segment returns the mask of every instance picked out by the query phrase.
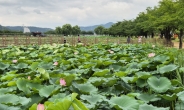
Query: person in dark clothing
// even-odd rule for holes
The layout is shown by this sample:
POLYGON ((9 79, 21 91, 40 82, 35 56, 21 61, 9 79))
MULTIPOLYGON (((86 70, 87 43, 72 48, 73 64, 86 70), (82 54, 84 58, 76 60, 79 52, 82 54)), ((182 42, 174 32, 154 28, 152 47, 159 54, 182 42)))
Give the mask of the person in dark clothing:
POLYGON ((78 43, 82 42, 80 40, 80 36, 78 34, 78 43))
POLYGON ((64 37, 64 45, 66 43, 66 39, 64 37))
POLYGON ((66 35, 64 33, 64 41, 63 39, 64 43, 65 45, 66 43, 66 38, 65 37, 66 35))
POLYGON ((130 36, 128 36, 127 41, 128 45, 129 44, 131 40, 130 36))

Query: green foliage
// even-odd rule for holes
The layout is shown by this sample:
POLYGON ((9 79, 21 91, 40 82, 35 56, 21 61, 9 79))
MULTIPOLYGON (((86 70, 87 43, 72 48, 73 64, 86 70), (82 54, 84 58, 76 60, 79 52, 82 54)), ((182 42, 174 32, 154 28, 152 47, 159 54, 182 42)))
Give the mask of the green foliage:
POLYGON ((176 61, 178 60, 175 54, 177 50, 175 49, 167 49, 157 46, 153 49, 151 45, 126 45, 108 44, 110 45, 99 44, 86 47, 82 46, 77 46, 77 47, 68 45, 67 47, 59 44, 53 45, 29 46, 11 47, 0 49, 1 71, 0 77, 0 109, 20 110, 24 109, 35 110, 38 104, 44 104, 44 107, 48 110, 89 110, 105 109, 110 110, 120 110, 155 109, 166 110, 170 107, 170 109, 182 107, 183 105, 183 67, 180 67, 176 61), (148 57, 148 53, 155 53, 155 57, 148 57), (61 85, 60 82, 61 79, 65 81, 67 85, 61 85), (59 63, 57 65, 53 65, 55 61, 59 63), (17 60, 17 62, 12 63, 12 60, 17 60), (109 50, 114 51, 110 54, 109 50))
POLYGON ((159 93, 163 93, 167 91, 171 86, 171 83, 169 79, 165 77, 162 77, 158 78, 154 76, 153 76, 148 79, 148 83, 150 87, 154 92, 159 93))

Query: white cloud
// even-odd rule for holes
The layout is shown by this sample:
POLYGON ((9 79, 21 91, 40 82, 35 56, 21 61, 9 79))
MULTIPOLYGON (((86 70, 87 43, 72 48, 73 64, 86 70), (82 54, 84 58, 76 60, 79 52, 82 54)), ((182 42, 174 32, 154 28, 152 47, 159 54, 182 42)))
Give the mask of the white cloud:
POLYGON ((24 24, 24 25, 55 28, 57 26, 61 26, 64 24, 68 23, 72 25, 86 26, 89 25, 101 24, 109 22, 114 22, 121 21, 124 19, 132 19, 136 17, 138 13, 143 11, 148 7, 152 7, 156 5, 157 5, 159 0, 104 0, 48 0, 50 1, 42 0, 0 0, 0 4, 1 8, 0 13, 0 24, 3 25, 9 25, 11 26, 16 25, 20 25, 24 24))

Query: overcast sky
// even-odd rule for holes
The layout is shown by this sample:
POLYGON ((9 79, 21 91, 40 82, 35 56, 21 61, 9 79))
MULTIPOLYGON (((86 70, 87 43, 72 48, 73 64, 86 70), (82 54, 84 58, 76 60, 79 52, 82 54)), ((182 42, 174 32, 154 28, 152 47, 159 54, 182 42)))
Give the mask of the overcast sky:
POLYGON ((124 19, 134 19, 139 13, 144 11, 148 7, 153 7, 158 5, 158 0, 0 0, 0 25, 7 26, 21 26, 24 24, 25 26, 29 26, 46 27, 55 29, 55 27, 60 26, 61 26, 68 23, 72 25, 72 26, 76 25, 83 26, 89 26, 99 24, 104 24, 109 22, 113 22, 116 23, 117 21, 121 21, 124 19))

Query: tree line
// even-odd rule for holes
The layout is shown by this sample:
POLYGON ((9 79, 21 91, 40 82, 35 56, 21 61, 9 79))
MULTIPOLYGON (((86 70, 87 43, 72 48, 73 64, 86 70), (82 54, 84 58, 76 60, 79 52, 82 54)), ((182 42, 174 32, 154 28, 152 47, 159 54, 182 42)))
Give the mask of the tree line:
POLYGON ((130 20, 126 20, 120 21, 111 26, 110 28, 106 29, 104 27, 100 26, 95 29, 99 34, 103 34, 115 36, 145 36, 146 38, 151 35, 152 39, 155 35, 156 34, 160 36, 160 38, 165 38, 167 42, 171 42, 171 38, 173 34, 177 34, 179 38, 180 42, 179 44, 179 48, 182 48, 182 39, 184 27, 184 0, 161 0, 157 6, 153 7, 147 7, 145 11, 144 12, 140 12, 135 19, 130 20))
POLYGON ((95 33, 92 31, 81 31, 79 26, 77 25, 73 26, 73 28, 70 24, 66 24, 61 27, 59 26, 54 29, 56 30, 51 30, 44 33, 47 34, 55 34, 62 35, 60 34, 65 35, 67 36, 68 35, 80 35, 78 34, 87 35, 92 35, 95 33))

